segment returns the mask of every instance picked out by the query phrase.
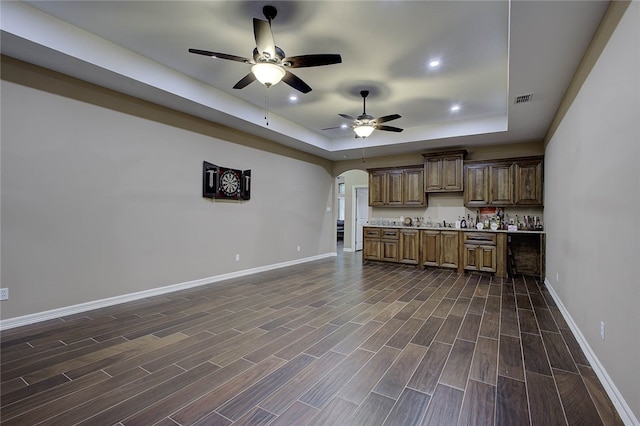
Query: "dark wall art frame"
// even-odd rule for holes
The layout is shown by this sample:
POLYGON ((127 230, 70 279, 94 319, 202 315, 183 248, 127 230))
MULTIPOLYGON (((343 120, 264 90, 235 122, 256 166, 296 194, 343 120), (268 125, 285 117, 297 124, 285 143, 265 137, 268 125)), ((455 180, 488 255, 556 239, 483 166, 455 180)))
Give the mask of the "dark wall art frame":
POLYGON ((217 199, 249 200, 251 192, 251 170, 242 170, 223 167, 204 161, 203 162, 203 183, 202 196, 206 198, 217 199))

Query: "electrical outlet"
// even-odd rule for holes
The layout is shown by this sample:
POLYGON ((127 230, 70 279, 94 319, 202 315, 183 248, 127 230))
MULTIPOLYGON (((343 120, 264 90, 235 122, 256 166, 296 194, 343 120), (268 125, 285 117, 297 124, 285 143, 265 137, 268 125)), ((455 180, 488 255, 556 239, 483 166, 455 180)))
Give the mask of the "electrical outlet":
POLYGON ((556 282, 559 282, 559 274, 557 271, 556 276, 556 282))
POLYGON ((0 300, 8 300, 9 297, 8 288, 1 288, 0 291, 0 300))
POLYGON ((299 252, 301 250, 300 246, 297 246, 297 251, 299 252))
POLYGON ((235 259, 237 261, 241 260, 240 259, 240 255, 238 254, 236 254, 235 259))
POLYGON ((605 338, 605 325, 604 321, 601 321, 600 324, 600 332, 601 338, 604 342, 605 338))

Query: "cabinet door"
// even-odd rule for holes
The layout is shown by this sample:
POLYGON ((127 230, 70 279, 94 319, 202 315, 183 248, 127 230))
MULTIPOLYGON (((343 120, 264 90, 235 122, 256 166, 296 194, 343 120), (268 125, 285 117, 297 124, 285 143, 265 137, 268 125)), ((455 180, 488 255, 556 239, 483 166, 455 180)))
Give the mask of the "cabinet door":
POLYGON ((369 186, 368 190, 369 196, 369 206, 382 206, 386 205, 386 201, 387 197, 386 195, 387 183, 387 173, 379 171, 373 171, 369 173, 369 186))
POLYGON ((484 206, 488 204, 489 200, 489 167, 486 165, 470 165, 465 167, 464 201, 465 206, 484 206))
POLYGON ((513 182, 514 168, 513 164, 505 164, 503 165, 494 165, 490 166, 490 203, 494 205, 510 205, 514 204, 514 187, 513 182))
POLYGON ((423 266, 440 266, 440 244, 441 238, 440 231, 423 230, 421 233, 421 255, 422 257, 421 262, 423 266))
POLYGON ((425 155, 425 192, 454 192, 463 190, 463 164, 464 152, 458 152, 435 156, 425 155))
POLYGON ((424 168, 418 168, 416 169, 405 169, 403 173, 403 182, 402 187, 404 192, 403 197, 403 204, 406 206, 425 206, 424 176, 424 168))
POLYGON ((456 231, 441 231, 441 249, 440 266, 450 268, 458 268, 459 264, 459 239, 460 233, 456 231))
POLYGON ((481 267, 481 260, 478 255, 479 254, 477 249, 479 245, 473 244, 464 244, 463 252, 464 270, 479 271, 481 267))
POLYGON ((451 157, 446 157, 442 159, 442 177, 441 181, 443 190, 448 191, 463 191, 463 175, 462 177, 463 160, 461 155, 457 156, 451 157))
POLYGON ((416 229, 401 230, 400 234, 399 255, 400 253, 399 261, 402 263, 418 265, 419 261, 419 251, 420 247, 419 238, 419 231, 416 229))
POLYGON ((370 260, 381 260, 381 240, 373 238, 364 238, 363 243, 363 259, 370 260))
POLYGON ((496 272, 497 255, 495 246, 488 246, 473 244, 464 244, 464 269, 466 270, 492 272, 496 272))
POLYGON ((442 180, 442 170, 443 158, 425 158, 425 192, 440 192, 444 186, 442 180))
POLYGON ((532 205, 540 206, 543 204, 542 195, 543 178, 542 165, 542 161, 537 161, 533 162, 520 162, 515 164, 515 190, 516 196, 515 201, 517 205, 532 205))
POLYGON ((403 170, 393 170, 387 172, 387 206, 403 206, 403 170))
POLYGON ((496 272, 496 246, 479 246, 477 249, 477 258, 479 258, 479 270, 487 272, 496 272))
POLYGON ((380 245, 381 243, 380 252, 380 260, 388 261, 393 262, 398 262, 399 258, 399 254, 398 249, 399 244, 398 240, 381 240, 380 245))

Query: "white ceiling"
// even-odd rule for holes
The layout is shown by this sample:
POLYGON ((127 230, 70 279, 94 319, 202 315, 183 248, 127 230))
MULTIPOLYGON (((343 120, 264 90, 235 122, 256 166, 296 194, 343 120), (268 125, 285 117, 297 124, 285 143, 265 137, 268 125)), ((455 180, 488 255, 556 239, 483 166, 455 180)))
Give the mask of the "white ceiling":
POLYGON ((360 158, 363 142, 349 129, 321 130, 347 123, 338 113, 356 116, 362 113, 361 90, 370 90, 366 112, 375 117, 398 113, 403 117, 385 124, 406 129, 401 133, 377 131, 364 141, 368 157, 452 147, 534 141, 542 139, 609 2, 603 1, 438 1, 352 1, 1 1, 1 53, 232 127, 333 160, 360 158), (238 91, 231 87, 250 71, 250 65, 188 53, 189 48, 215 51, 250 58, 255 45, 252 18, 264 19, 261 8, 269 3, 277 7, 278 14, 271 24, 275 41, 289 56, 329 53, 342 55, 342 64, 290 70, 313 88, 309 94, 301 94, 282 82, 268 89, 256 82, 238 91), (530 103, 514 104, 515 96, 534 94, 530 103), (432 70, 427 64, 431 59, 439 59, 442 65, 432 70), (453 104, 460 104, 459 112, 449 111, 453 104))

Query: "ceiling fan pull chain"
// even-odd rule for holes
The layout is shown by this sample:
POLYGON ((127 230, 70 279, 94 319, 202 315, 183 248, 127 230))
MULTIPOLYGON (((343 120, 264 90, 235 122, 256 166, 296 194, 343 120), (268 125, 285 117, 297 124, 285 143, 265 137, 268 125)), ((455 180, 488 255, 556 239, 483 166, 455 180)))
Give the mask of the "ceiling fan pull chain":
POLYGON ((269 100, 268 95, 268 88, 265 88, 265 117, 266 125, 269 126, 268 115, 268 107, 269 109, 268 100, 269 100))

